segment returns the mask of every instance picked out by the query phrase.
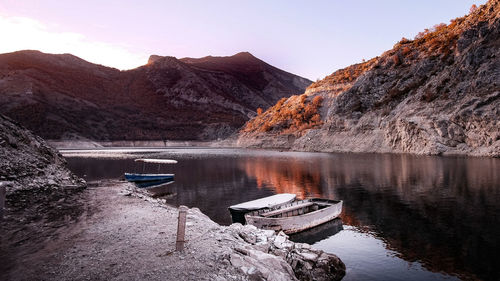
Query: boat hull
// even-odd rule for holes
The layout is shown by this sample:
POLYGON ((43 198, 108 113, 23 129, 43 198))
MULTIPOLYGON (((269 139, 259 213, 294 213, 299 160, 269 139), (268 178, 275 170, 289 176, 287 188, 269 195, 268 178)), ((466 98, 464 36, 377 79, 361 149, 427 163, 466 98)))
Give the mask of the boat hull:
POLYGON ((145 182, 158 181, 162 181, 173 180, 174 178, 174 174, 143 174, 125 173, 125 178, 127 181, 134 182, 145 182))
POLYGON ((277 231, 282 231, 288 234, 297 233, 317 226, 332 220, 338 217, 342 210, 342 201, 338 200, 331 200, 314 198, 298 201, 267 210, 262 210, 248 213, 245 217, 247 223, 262 229, 269 229, 277 231))

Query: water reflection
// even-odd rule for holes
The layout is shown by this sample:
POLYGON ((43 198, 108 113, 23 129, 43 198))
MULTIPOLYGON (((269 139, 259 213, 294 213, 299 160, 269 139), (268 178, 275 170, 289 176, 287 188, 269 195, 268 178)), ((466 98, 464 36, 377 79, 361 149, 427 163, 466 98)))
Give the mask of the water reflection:
POLYGON ((256 179, 257 187, 270 186, 277 193, 295 193, 299 199, 321 195, 321 171, 314 165, 304 165, 304 162, 299 159, 280 159, 276 161, 269 161, 269 157, 260 157, 249 161, 241 161, 238 163, 240 168, 245 171, 246 175, 256 179))
MULTIPOLYGON (((343 259, 349 261, 347 280, 353 277, 372 276, 371 280, 384 280, 366 271, 399 266, 391 279, 446 278, 446 275, 430 273, 441 272, 458 276, 463 279, 500 280, 500 275, 497 266, 500 262, 497 254, 500 250, 500 159, 370 154, 281 153, 268 151, 216 150, 194 151, 170 149, 160 153, 154 157, 178 159, 179 163, 168 171, 176 174, 176 182, 170 186, 175 187, 177 195, 167 200, 170 204, 196 206, 217 222, 228 225, 231 221, 227 207, 234 204, 267 196, 277 193, 295 193, 299 198, 318 197, 344 200, 344 211, 341 217, 345 229, 328 238, 323 237, 327 230, 317 232, 322 237, 316 246, 330 249, 329 243, 338 246, 349 240, 345 236, 356 242, 350 248, 339 252, 332 248, 343 259), (370 259, 390 253, 391 259, 381 258, 379 263, 370 259), (364 244, 372 255, 363 254, 364 244), (414 273, 427 270, 431 271, 423 275, 414 273), (365 265, 374 261, 376 265, 371 267, 365 265), (405 268, 403 261, 409 263, 405 268)), ((124 171, 133 167, 133 159, 125 160, 70 158, 69 163, 72 169, 80 175, 86 174, 88 179, 121 177, 124 171)))
POLYGON ((359 230, 369 231, 384 241, 387 248, 396 251, 400 257, 409 262, 418 261, 429 270, 437 272, 450 272, 465 278, 480 278, 496 280, 500 277, 495 264, 500 264, 498 256, 500 231, 498 215, 500 194, 498 186, 500 182, 500 168, 498 159, 421 157, 404 155, 335 155, 330 158, 323 157, 315 161, 303 161, 301 166, 295 161, 285 167, 273 162, 261 160, 244 162, 245 171, 259 182, 267 182, 272 184, 278 192, 292 192, 302 196, 319 196, 344 200, 344 212, 341 217, 347 224, 359 227, 359 230))
POLYGON ((157 180, 140 182, 136 182, 135 185, 139 188, 147 188, 150 190, 152 190, 154 188, 162 188, 170 184, 174 183, 175 182, 171 179, 164 179, 162 180, 157 180))
POLYGON ((171 186, 175 181, 170 179, 171 180, 161 180, 135 183, 136 187, 141 191, 147 195, 153 198, 158 198, 160 197, 165 199, 170 198, 176 195, 176 190, 175 186, 171 186))
POLYGON ((313 244, 328 238, 334 235, 343 230, 343 225, 341 219, 338 218, 310 229, 302 232, 291 235, 290 239, 295 242, 313 244))

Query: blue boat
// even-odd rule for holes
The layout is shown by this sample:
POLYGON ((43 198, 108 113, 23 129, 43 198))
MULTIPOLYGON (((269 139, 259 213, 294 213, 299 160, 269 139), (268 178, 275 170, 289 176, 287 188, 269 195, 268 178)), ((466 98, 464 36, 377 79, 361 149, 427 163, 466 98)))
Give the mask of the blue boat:
POLYGON ((144 173, 146 163, 153 163, 158 164, 158 172, 160 169, 160 164, 174 164, 178 162, 176 160, 162 159, 135 159, 135 162, 140 162, 144 163, 143 168, 143 173, 125 173, 125 179, 130 182, 139 183, 151 182, 156 181, 172 181, 174 178, 174 174, 165 174, 155 173, 157 174, 149 173, 144 173))
POLYGON ((145 174, 129 173, 125 173, 125 178, 127 181, 134 182, 141 182, 158 181, 173 180, 174 178, 174 174, 145 174))

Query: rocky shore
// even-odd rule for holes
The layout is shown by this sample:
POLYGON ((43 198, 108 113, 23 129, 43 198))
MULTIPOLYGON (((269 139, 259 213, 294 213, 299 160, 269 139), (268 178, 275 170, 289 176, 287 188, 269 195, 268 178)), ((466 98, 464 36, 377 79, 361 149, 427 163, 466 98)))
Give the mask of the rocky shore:
POLYGON ((16 204, 18 198, 8 197, 5 217, 0 224, 3 232, 0 255, 3 261, 0 272, 0 279, 5 280, 232 280, 340 280, 345 274, 345 266, 338 257, 312 248, 307 244, 289 242, 286 235, 239 224, 224 227, 217 224, 195 208, 189 209, 187 215, 185 248, 183 252, 175 252, 176 233, 178 210, 135 190, 133 186, 125 182, 102 182, 76 193, 69 194, 61 201, 48 200, 43 202, 30 202, 31 212, 16 204), (59 216, 46 216, 36 219, 24 220, 36 211, 42 212, 57 208, 59 216))
POLYGON ((7 195, 19 190, 23 190, 51 188, 58 189, 67 187, 72 188, 81 188, 85 187, 85 182, 71 173, 65 166, 66 161, 60 153, 51 147, 41 138, 35 135, 28 130, 23 128, 14 121, 0 114, 0 182, 6 187, 7 195))
POLYGON ((285 234, 236 224, 226 227, 219 225, 195 208, 188 210, 186 229, 186 244, 183 252, 175 252, 178 208, 166 205, 164 199, 154 199, 127 182, 113 181, 92 183, 88 189, 85 182, 74 175, 66 168, 64 158, 43 140, 4 116, 0 116, 0 206, 2 210, 0 218, 0 280, 341 280, 345 274, 345 266, 337 256, 311 248, 309 244, 292 243, 285 234))

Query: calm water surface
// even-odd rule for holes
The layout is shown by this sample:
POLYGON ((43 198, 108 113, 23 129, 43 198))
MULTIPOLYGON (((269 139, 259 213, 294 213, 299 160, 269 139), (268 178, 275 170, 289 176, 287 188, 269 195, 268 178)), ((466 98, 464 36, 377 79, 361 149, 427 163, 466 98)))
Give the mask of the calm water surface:
POLYGON ((500 280, 500 159, 449 157, 433 157, 380 154, 339 154, 286 152, 232 149, 168 148, 151 150, 134 149, 105 151, 106 157, 68 157, 69 168, 87 180, 112 179, 122 178, 124 172, 136 169, 133 159, 144 156, 158 158, 178 159, 179 164, 167 166, 163 171, 175 173, 175 183, 151 191, 153 196, 163 196, 169 204, 197 207, 219 224, 231 224, 228 206, 278 193, 295 193, 299 198, 318 197, 344 200, 344 209, 340 219, 293 237, 297 241, 307 242, 320 249, 337 254, 347 265, 347 280, 500 280), (126 152, 128 159, 108 158, 126 152))

